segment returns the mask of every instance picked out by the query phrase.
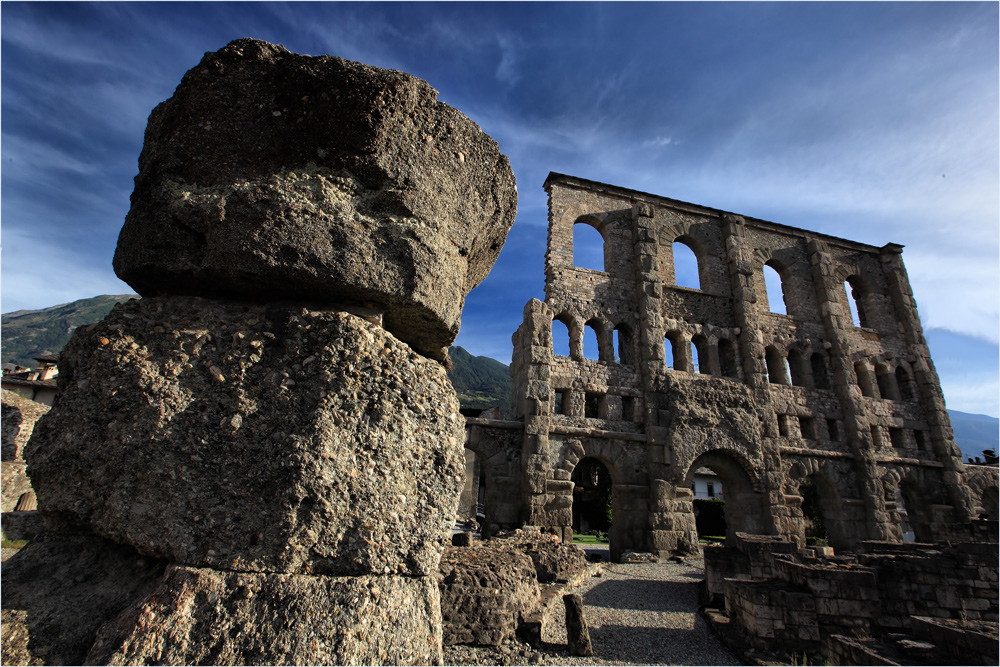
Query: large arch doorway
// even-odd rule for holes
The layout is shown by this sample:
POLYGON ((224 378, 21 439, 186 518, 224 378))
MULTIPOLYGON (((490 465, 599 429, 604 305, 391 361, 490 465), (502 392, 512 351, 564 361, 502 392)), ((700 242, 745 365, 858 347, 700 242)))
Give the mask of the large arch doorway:
POLYGON ((574 467, 571 478, 574 483, 572 511, 572 528, 574 533, 592 534, 596 531, 606 535, 611 528, 613 521, 613 482, 610 471, 600 460, 592 457, 585 457, 574 467))
POLYGON ((718 498, 722 500, 726 542, 733 541, 737 532, 760 534, 764 532, 763 494, 756 490, 751 478, 736 457, 723 451, 709 451, 696 458, 689 467, 684 483, 684 487, 692 487, 698 469, 706 468, 714 474, 719 480, 718 498))
POLYGON ((799 495, 802 499, 801 512, 802 510, 805 542, 807 546, 830 546, 837 550, 850 549, 852 542, 845 528, 844 510, 837 490, 822 474, 814 473, 803 479, 799 486, 799 495))

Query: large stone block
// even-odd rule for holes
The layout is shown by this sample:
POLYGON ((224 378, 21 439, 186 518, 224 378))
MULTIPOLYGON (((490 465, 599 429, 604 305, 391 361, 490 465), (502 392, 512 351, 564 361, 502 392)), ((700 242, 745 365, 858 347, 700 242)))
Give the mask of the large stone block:
POLYGON ((338 577, 222 572, 207 569, 170 566, 156 590, 100 629, 86 664, 130 665, 139 664, 205 664, 228 665, 261 664, 358 664, 424 665, 441 663, 440 597, 434 577, 372 576, 338 577))
POLYGON ((59 405, 39 425, 25 452, 41 508, 53 528, 74 530, 79 524, 102 536, 178 563, 224 570, 336 574, 426 574, 434 569, 453 521, 462 480, 464 427, 456 397, 442 366, 417 354, 380 328, 350 314, 276 305, 215 302, 193 297, 159 297, 120 303, 101 323, 78 330, 62 354, 59 405))
POLYGON ((386 328, 424 354, 440 358, 457 333, 465 295, 488 275, 514 220, 517 196, 513 172, 497 144, 467 117, 437 99, 437 92, 426 82, 402 72, 372 67, 330 56, 308 57, 259 40, 240 39, 210 54, 185 75, 171 98, 160 104, 150 115, 130 210, 120 236, 114 262, 116 273, 142 295, 181 294, 345 301, 384 310, 386 328))
POLYGON ((469 548, 446 548, 440 563, 440 587, 444 645, 464 644, 487 645, 498 645, 513 637, 519 624, 539 605, 539 589, 534 565, 528 556, 513 548, 496 547, 491 542, 469 548))

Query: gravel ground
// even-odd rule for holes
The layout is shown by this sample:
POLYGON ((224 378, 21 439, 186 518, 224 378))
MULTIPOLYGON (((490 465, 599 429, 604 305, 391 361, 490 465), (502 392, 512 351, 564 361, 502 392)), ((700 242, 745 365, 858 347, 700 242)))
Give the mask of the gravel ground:
POLYGON ((604 572, 571 591, 582 595, 585 607, 585 614, 595 655, 591 657, 571 657, 566 650, 564 607, 559 599, 543 629, 543 645, 536 651, 524 643, 514 642, 498 647, 445 647, 445 664, 634 665, 739 665, 738 658, 725 648, 698 614, 697 582, 703 579, 703 565, 700 560, 690 559, 684 563, 604 564, 604 572))

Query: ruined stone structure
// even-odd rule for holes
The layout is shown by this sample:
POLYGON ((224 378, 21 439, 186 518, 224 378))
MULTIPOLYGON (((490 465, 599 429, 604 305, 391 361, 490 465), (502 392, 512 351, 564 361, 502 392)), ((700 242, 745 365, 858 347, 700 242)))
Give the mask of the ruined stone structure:
POLYGON ((0 416, 0 428, 2 432, 2 455, 0 462, 2 477, 0 484, 0 495, 2 495, 2 509, 4 513, 15 511, 30 511, 36 509, 36 497, 26 473, 26 465, 23 454, 25 446, 30 438, 37 420, 50 410, 50 406, 26 398, 6 389, 0 390, 2 409, 0 416))
POLYGON ((779 535, 804 543, 803 495, 808 484, 818 492, 830 544, 841 551, 867 540, 933 540, 965 535, 964 528, 997 493, 996 470, 986 471, 973 497, 952 435, 938 378, 928 352, 898 244, 876 247, 553 172, 543 185, 549 196, 549 229, 545 268, 545 301, 531 300, 524 309, 524 322, 513 337, 513 421, 467 419, 467 446, 480 454, 486 479, 486 523, 499 527, 520 524, 538 525, 570 540, 575 469, 584 458, 600 461, 613 476, 612 557, 629 550, 679 554, 698 549, 690 487, 694 471, 705 466, 718 475, 725 490, 729 537, 738 532, 779 535), (604 270, 574 267, 574 226, 595 227, 604 241, 604 270), (695 288, 675 284, 674 249, 694 252, 700 284, 695 288), (768 304, 764 267, 779 274, 786 313, 768 304), (553 321, 568 329, 569 357, 553 354, 553 321), (582 340, 587 327, 597 335, 599 358, 584 358, 582 340), (852 321, 852 302, 861 321, 852 321))
POLYGON ((513 222, 517 202, 513 174, 495 142, 418 78, 329 57, 307 57, 258 40, 242 39, 206 56, 150 116, 132 202, 115 257, 115 268, 144 298, 118 305, 102 322, 78 329, 62 354, 58 404, 38 425, 24 452, 46 531, 3 566, 3 623, 27 631, 30 659, 54 664, 440 664, 443 626, 436 570, 454 519, 462 478, 462 423, 457 396, 446 376, 447 348, 457 334, 464 296, 487 275, 513 222))

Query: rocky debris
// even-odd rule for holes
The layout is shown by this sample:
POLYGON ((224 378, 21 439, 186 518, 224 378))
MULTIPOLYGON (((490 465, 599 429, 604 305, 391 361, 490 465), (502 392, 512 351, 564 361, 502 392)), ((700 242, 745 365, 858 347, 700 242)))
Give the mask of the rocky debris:
POLYGON ((452 546, 459 547, 468 547, 472 545, 473 541, 473 536, 471 532, 466 532, 462 532, 454 533, 451 540, 452 546))
POLYGON ((31 436, 36 422, 52 408, 48 406, 25 398, 9 390, 3 389, 0 392, 0 449, 2 461, 24 461, 23 450, 31 436))
POLYGON ((47 513, 148 554, 182 564, 227 570, 336 574, 388 573, 427 575, 436 567, 461 484, 463 428, 458 402, 441 366, 416 354, 385 331, 351 314, 275 305, 253 305, 185 297, 159 297, 121 303, 100 323, 81 330, 62 353, 60 406, 40 425, 28 448, 30 473, 39 480, 36 491, 47 513))
POLYGON ((183 294, 224 297, 240 294, 259 298, 354 304, 384 311, 384 327, 422 354, 441 360, 457 334, 465 295, 487 276, 501 249, 516 212, 516 189, 512 170, 493 140, 461 113, 437 100, 437 92, 423 81, 402 72, 380 69, 330 56, 308 57, 262 41, 241 38, 205 58, 186 74, 173 95, 150 114, 130 211, 120 236, 114 262, 116 273, 142 295, 183 294))
POLYGON ((136 600, 150 594, 164 571, 165 561, 144 556, 130 547, 87 535, 63 535, 56 537, 45 536, 26 546, 5 562, 2 569, 3 647, 3 664, 27 664, 84 665, 98 627, 115 617, 136 600), (25 634, 31 639, 22 646, 20 640, 25 634), (30 652, 30 659, 23 655, 22 651, 30 652))
POLYGON ((539 604, 539 588, 533 565, 529 557, 514 550, 496 548, 488 543, 469 547, 447 547, 439 565, 444 645, 460 644, 497 645, 515 636, 518 626, 539 604))
POLYGON ((432 578, 392 576, 325 577, 225 572, 171 565, 154 591, 98 630, 97 640, 86 659, 86 664, 423 664, 441 649, 441 629, 437 586, 432 578))
POLYGON ((504 545, 497 548, 516 549, 529 556, 534 564, 539 584, 558 582, 569 582, 574 579, 579 579, 582 573, 589 572, 586 554, 583 550, 575 546, 562 543, 560 539, 554 535, 542 532, 536 527, 526 527, 516 530, 498 534, 492 539, 504 545))
POLYGON ((563 598, 566 614, 566 625, 568 648, 571 654, 577 656, 590 656, 594 654, 584 613, 582 597, 577 594, 565 594, 563 598))
MULTIPOLYGON (((657 554, 642 552, 625 551, 622 555, 620 561, 622 563, 655 563, 659 561, 659 558, 657 554)), ((675 562, 683 562, 683 560, 670 559, 675 562)))

